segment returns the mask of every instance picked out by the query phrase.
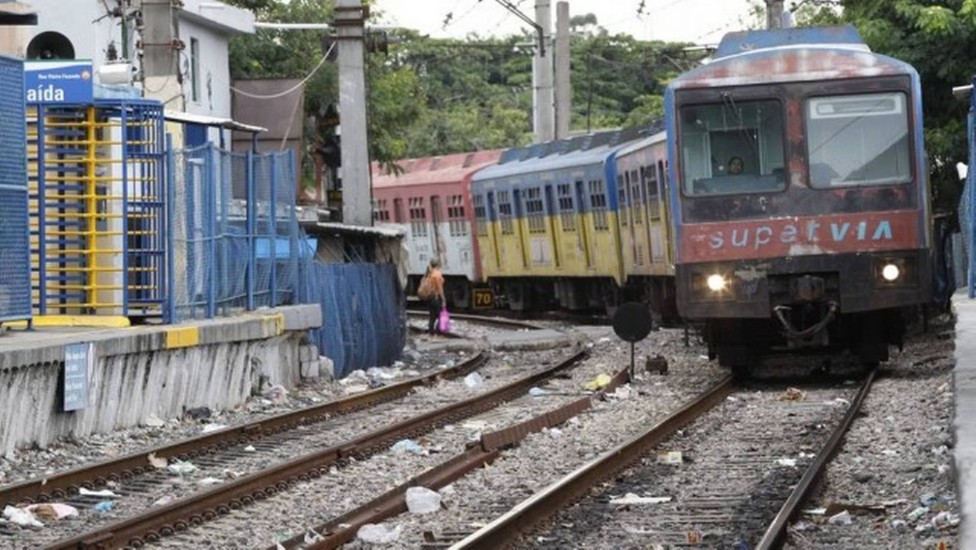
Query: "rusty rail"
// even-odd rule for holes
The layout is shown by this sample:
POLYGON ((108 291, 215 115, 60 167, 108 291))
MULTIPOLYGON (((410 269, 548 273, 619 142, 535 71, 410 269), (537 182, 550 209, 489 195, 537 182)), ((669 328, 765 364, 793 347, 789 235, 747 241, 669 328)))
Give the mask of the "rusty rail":
POLYGON ((680 429, 720 403, 730 394, 734 387, 733 378, 727 377, 698 397, 644 433, 606 453, 600 458, 581 467, 563 479, 521 503, 498 519, 456 544, 451 548, 480 549, 493 549, 505 547, 555 513, 569 505, 597 484, 637 461, 653 447, 668 438, 680 429))
POLYGON ((799 511, 801 505, 813 490, 820 476, 825 470, 832 457, 840 448, 844 437, 870 390, 876 375, 876 370, 871 370, 865 379, 842 420, 825 444, 813 459, 802 477, 756 546, 757 550, 765 550, 781 547, 784 541, 789 523, 799 511))
POLYGON ((370 523, 377 523, 406 511, 406 490, 411 487, 420 486, 438 490, 477 469, 493 463, 504 449, 517 445, 530 434, 559 425, 591 408, 593 398, 600 398, 629 381, 629 368, 625 368, 614 376, 608 385, 592 396, 584 397, 530 419, 494 432, 483 434, 478 442, 470 445, 468 449, 422 474, 349 512, 311 529, 322 537, 313 543, 306 542, 305 533, 293 537, 268 548, 272 550, 306 548, 317 550, 333 550, 354 539, 360 527, 370 523))
POLYGON ((293 484, 326 474, 330 466, 345 458, 367 456, 381 449, 391 441, 428 431, 434 427, 458 420, 489 409, 497 403, 507 401, 520 396, 531 387, 578 362, 587 355, 587 351, 580 351, 554 366, 477 397, 455 403, 387 427, 331 448, 314 452, 291 461, 240 478, 210 490, 202 492, 150 511, 53 544, 48 548, 65 549, 72 548, 83 549, 116 548, 126 546, 139 546, 188 529, 261 499, 270 498, 278 492, 286 490, 293 484))
MULTIPOLYGON (((518 320, 472 314, 451 313, 451 320, 460 320, 492 326, 519 330, 523 329, 534 330, 540 330, 546 327, 534 323, 518 320)), ((412 317, 426 317, 427 313, 425 312, 407 311, 408 315, 412 317)))
POLYGON ((193 457, 212 453, 237 444, 242 444, 285 431, 365 408, 406 395, 417 386, 433 383, 440 379, 451 379, 468 374, 485 361, 486 353, 480 352, 467 360, 450 368, 352 396, 215 432, 169 445, 161 446, 114 459, 52 475, 0 488, 0 506, 64 499, 77 493, 80 488, 93 489, 124 478, 153 470, 149 460, 150 453, 161 458, 186 460, 193 457))

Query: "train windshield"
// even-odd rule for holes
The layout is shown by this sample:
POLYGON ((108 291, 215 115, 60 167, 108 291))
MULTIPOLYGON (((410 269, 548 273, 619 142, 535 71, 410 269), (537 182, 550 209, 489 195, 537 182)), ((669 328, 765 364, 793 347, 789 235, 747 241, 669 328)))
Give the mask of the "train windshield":
POLYGON ((726 93, 721 103, 689 105, 681 108, 679 128, 681 144, 682 176, 682 187, 685 194, 691 196, 769 192, 785 189, 783 107, 779 100, 744 101, 738 102, 726 93))
POLYGON ((810 98, 807 102, 805 111, 808 136, 808 154, 811 186, 817 188, 905 183, 911 181, 911 155, 909 141, 907 103, 905 93, 894 92, 810 98))

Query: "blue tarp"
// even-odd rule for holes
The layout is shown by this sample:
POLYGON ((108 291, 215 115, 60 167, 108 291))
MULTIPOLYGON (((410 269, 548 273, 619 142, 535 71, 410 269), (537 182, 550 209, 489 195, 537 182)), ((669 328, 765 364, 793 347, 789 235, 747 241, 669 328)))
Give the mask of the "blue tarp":
POLYGON ((339 264, 326 264, 313 261, 305 263, 304 283, 305 303, 320 303, 324 319, 324 327, 310 332, 310 338, 318 347, 321 353, 334 361, 335 377, 340 378, 354 370, 390 364, 400 357, 406 339, 405 299, 397 277, 396 267, 392 264, 353 263, 339 264))

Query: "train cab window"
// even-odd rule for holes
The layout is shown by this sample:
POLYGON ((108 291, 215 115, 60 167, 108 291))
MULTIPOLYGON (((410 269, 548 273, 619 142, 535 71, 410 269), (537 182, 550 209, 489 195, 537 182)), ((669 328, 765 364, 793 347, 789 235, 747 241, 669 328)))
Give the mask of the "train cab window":
POLYGON ((589 180, 588 185, 594 228, 596 231, 608 231, 609 227, 607 215, 607 206, 606 187, 603 180, 589 180))
POLYGON ((415 237, 423 237, 428 236, 428 230, 424 200, 422 197, 409 197, 409 209, 411 230, 411 234, 415 237))
POLYGON ((498 191, 498 215, 502 234, 509 235, 514 234, 514 227, 512 217, 512 205, 510 195, 510 191, 498 191))
POLYGON ((574 207, 573 203, 572 188, 570 184, 559 184, 557 187, 557 196, 561 222, 561 227, 564 232, 575 231, 576 227, 576 220, 574 207))
POLYGON ((681 149, 682 192, 687 196, 695 196, 771 192, 785 189, 786 183, 783 173, 785 141, 782 104, 777 100, 747 101, 738 102, 729 97, 716 104, 686 106, 681 108, 679 126, 681 149))
POLYGON ((452 236, 466 236, 468 233, 467 221, 464 214, 463 195, 448 195, 447 212, 449 231, 452 236))
POLYGON ((474 195, 472 199, 476 224, 476 228, 478 236, 486 237, 489 235, 488 226, 487 210, 484 203, 484 196, 480 195, 474 195))
POLYGON ((528 229, 530 233, 546 233, 545 215, 542 197, 540 188, 528 188, 526 195, 525 208, 528 225, 528 229))
POLYGON ((811 187, 818 188, 906 183, 911 181, 911 149, 909 143, 907 96, 900 92, 892 92, 810 98, 806 103, 805 111, 811 187))

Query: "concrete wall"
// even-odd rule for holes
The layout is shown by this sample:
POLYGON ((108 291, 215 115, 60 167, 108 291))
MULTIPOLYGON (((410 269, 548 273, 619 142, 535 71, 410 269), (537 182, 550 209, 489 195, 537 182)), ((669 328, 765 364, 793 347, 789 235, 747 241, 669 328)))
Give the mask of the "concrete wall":
POLYGON ((243 316, 168 327, 140 327, 127 330, 101 331, 44 338, 25 338, 23 345, 5 343, 0 351, 0 454, 9 455, 17 448, 34 445, 45 446, 64 436, 79 437, 140 425, 151 416, 163 419, 181 416, 185 409, 205 406, 217 410, 235 407, 270 383, 292 388, 304 375, 318 370, 302 363, 317 362, 318 354, 305 346, 307 330, 323 324, 319 306, 288 306, 243 316), (77 412, 63 412, 60 387, 65 343, 94 341, 96 360, 89 384, 88 407, 77 412))

